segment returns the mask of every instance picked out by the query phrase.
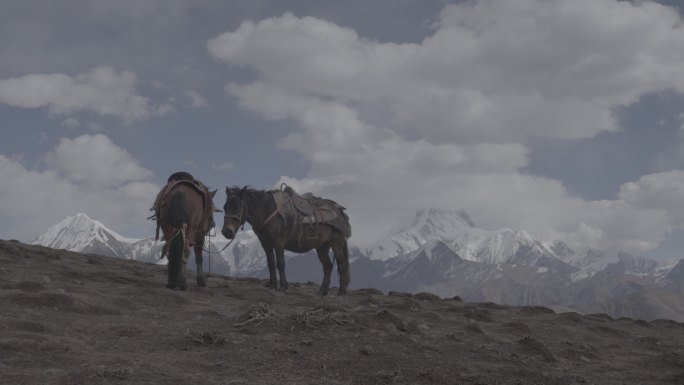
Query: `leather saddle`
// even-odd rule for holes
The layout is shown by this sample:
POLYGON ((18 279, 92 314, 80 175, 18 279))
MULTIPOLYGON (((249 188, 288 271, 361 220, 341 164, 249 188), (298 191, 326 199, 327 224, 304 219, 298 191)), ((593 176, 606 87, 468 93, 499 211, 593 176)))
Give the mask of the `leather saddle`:
POLYGON ((298 194, 294 189, 289 186, 285 185, 283 191, 288 194, 291 200, 293 205, 299 212, 305 216, 309 216, 313 215, 315 211, 315 207, 311 202, 314 198, 313 193, 306 193, 302 195, 298 194))

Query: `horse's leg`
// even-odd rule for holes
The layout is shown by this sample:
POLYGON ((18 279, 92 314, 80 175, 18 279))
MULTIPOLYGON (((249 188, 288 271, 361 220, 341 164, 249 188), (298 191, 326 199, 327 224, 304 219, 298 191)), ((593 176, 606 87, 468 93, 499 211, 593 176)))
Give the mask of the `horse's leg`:
POLYGON ((181 261, 184 245, 183 240, 181 236, 175 236, 168 241, 167 255, 166 256, 168 261, 167 266, 168 271, 167 288, 174 289, 178 288, 180 285, 180 278, 182 274, 181 261))
POLYGON ((275 248, 276 260, 280 281, 280 285, 278 290, 283 292, 287 291, 289 285, 286 278, 285 267, 284 252, 284 248, 278 244, 275 248))
POLYGON ((196 261, 197 273, 196 279, 198 287, 205 287, 206 285, 205 276, 203 270, 203 254, 202 256, 203 251, 204 237, 198 237, 199 239, 195 241, 194 249, 196 261))
POLYGON ((180 290, 187 290, 188 286, 185 276, 187 259, 183 256, 189 254, 189 249, 187 245, 183 245, 183 253, 180 257, 180 270, 178 274, 178 281, 179 285, 178 286, 180 290))
POLYGON ((269 281, 264 285, 269 288, 277 289, 276 263, 272 244, 263 242, 261 242, 263 248, 266 254, 269 273, 269 281))
POLYGON ((350 281, 348 247, 345 240, 341 241, 335 242, 332 245, 333 251, 337 265, 339 276, 340 285, 338 295, 347 295, 347 287, 350 281))
POLYGON ((327 241, 326 243, 316 248, 317 255, 322 265, 324 277, 319 291, 321 296, 324 296, 328 294, 331 280, 331 275, 333 264, 329 255, 330 245, 327 241))
POLYGON ((168 274, 167 283, 166 287, 170 289, 174 289, 178 287, 177 279, 178 269, 178 264, 171 260, 170 255, 167 255, 167 264, 168 274))

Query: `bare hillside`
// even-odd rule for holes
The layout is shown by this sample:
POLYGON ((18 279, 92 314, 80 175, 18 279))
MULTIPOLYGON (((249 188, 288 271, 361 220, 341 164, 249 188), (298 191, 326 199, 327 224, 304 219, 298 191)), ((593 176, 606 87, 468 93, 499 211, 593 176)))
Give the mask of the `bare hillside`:
MULTIPOLYGON (((346 297, 319 297, 317 284, 292 285, 288 294, 279 294, 264 287, 261 280, 211 276, 207 288, 192 287, 186 292, 166 289, 166 267, 94 255, 68 252, 0 240, 0 384, 490 384, 684 384, 684 325, 673 321, 659 320, 648 322, 630 319, 614 319, 605 315, 556 314, 542 307, 513 307, 487 303, 464 303, 457 299, 442 299, 429 294, 384 294, 371 288, 353 291, 346 297)), ((188 272, 189 283, 195 278, 188 272)))

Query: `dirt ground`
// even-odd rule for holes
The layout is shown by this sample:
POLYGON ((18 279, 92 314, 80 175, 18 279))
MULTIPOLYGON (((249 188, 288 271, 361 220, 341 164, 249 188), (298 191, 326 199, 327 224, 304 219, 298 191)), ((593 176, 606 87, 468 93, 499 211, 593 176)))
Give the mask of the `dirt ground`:
MULTIPOLYGON (((27 245, 12 241, 0 241, 0 384, 458 384, 684 384, 684 324, 665 320, 647 322, 629 319, 613 319, 606 315, 556 314, 543 307, 513 307, 487 303, 466 303, 456 299, 441 299, 429 294, 383 293, 373 289, 355 290, 345 297, 318 297, 318 284, 293 284, 286 295, 265 288, 261 280, 211 276, 205 289, 192 286, 188 291, 166 290, 166 267, 27 245)), ((194 283, 194 272, 188 271, 188 281, 194 283)))

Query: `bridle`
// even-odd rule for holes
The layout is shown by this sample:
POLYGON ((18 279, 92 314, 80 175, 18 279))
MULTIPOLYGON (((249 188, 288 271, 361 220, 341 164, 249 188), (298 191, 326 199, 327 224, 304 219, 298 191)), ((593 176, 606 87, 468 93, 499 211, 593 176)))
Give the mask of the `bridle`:
MULTIPOLYGON (((240 194, 230 194, 233 195, 239 195, 241 200, 241 204, 239 210, 234 213, 229 212, 227 205, 226 203, 224 214, 224 224, 227 219, 232 219, 237 221, 238 225, 235 232, 236 233, 234 237, 219 251, 219 253, 223 252, 237 237, 237 232, 240 228, 240 226, 244 227, 244 220, 245 212, 247 211, 245 201, 245 197, 240 194)), ((230 195, 227 198, 228 201, 230 199, 230 195)))
MULTIPOLYGON (((224 216, 224 222, 228 219, 232 219, 238 222, 238 227, 243 226, 246 219, 245 214, 246 210, 245 197, 240 195, 241 203, 239 210, 235 213, 231 213, 226 209, 224 216)), ((233 195, 239 195, 238 193, 233 195)), ((227 198, 230 199, 230 196, 227 198)))

